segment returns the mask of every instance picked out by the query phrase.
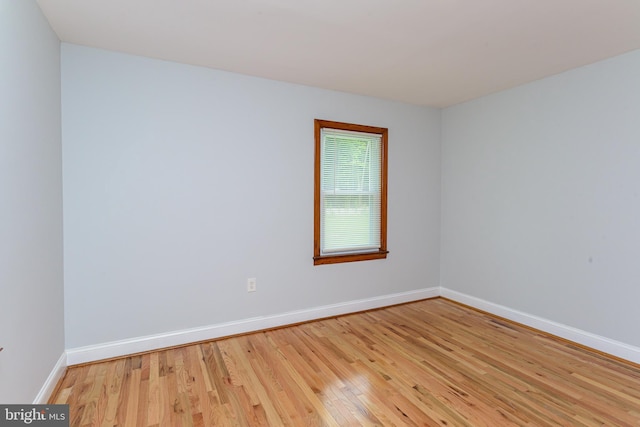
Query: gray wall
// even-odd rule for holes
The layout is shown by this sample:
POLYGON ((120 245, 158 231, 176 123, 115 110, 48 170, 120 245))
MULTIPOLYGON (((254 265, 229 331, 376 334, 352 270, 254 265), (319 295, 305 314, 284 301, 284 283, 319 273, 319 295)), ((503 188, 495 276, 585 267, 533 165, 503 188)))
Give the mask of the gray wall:
POLYGON ((444 110, 442 121, 442 286, 553 321, 637 346, 640 342, 638 304, 640 293, 640 50, 628 54, 444 110))
POLYGON ((33 1, 0 0, 0 293, 0 346, 5 348, 0 354, 0 403, 27 403, 33 401, 64 350, 63 308, 62 215, 60 98, 60 43, 33 1))
POLYGON ((66 344, 70 348, 361 299, 437 286, 439 282, 440 170, 440 111, 431 109, 65 44, 62 51, 66 344), (313 267, 313 118, 389 127, 389 259, 313 267), (258 291, 249 295, 246 290, 247 277, 257 277, 258 291))

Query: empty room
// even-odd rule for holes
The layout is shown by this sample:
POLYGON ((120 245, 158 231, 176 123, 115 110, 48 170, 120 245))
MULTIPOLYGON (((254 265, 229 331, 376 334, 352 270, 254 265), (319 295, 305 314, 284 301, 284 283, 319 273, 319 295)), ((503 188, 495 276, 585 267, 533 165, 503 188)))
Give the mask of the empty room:
POLYGON ((633 0, 339 1, 253 0, 0 0, 0 406, 0 426, 45 405, 68 405, 68 425, 147 426, 573 425, 640 426, 640 2, 633 0))

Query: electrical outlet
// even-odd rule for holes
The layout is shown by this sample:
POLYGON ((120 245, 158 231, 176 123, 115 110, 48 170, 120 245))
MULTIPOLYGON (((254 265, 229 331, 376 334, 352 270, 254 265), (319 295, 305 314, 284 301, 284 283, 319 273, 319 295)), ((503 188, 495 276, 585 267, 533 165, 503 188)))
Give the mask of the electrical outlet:
POLYGON ((248 279, 247 280, 247 292, 255 292, 257 288, 257 282, 256 278, 250 278, 248 279))

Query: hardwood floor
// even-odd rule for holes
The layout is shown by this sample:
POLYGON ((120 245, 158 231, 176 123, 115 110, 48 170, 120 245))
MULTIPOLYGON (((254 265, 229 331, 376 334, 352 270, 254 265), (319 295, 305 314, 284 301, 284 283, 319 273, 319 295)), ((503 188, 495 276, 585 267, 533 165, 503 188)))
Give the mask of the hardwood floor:
POLYGON ((502 426, 519 425, 542 426, 640 426, 640 367, 610 358, 439 298, 289 327, 69 368, 49 403, 70 403, 71 426, 361 426, 502 426))

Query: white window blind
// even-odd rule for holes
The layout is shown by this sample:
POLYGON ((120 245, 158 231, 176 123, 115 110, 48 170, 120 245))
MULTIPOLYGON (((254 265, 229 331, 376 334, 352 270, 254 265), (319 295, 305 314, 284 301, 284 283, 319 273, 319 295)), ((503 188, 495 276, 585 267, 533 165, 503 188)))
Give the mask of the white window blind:
POLYGON ((321 200, 320 214, 321 226, 321 254, 357 253, 378 251, 380 247, 381 201, 381 135, 326 128, 321 130, 321 200))

